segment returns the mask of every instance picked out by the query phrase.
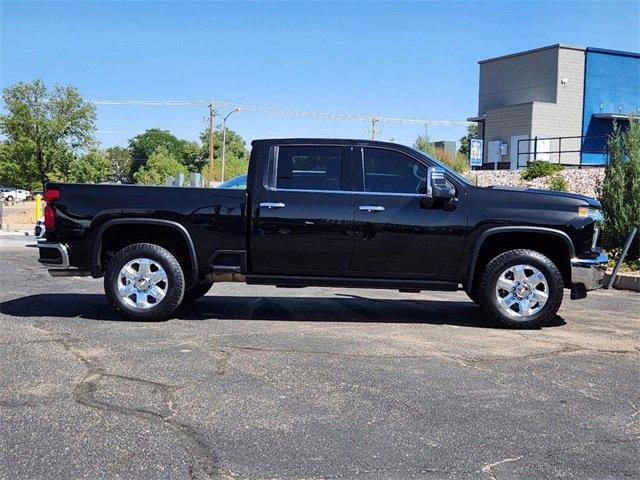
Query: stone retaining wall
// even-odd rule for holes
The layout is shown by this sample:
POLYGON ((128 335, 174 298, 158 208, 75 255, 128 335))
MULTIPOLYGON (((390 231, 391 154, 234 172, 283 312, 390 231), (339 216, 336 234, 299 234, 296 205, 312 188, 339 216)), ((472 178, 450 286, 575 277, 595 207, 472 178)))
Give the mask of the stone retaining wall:
MULTIPOLYGON (((520 176, 521 171, 501 170, 486 170, 484 171, 470 171, 465 174, 471 182, 481 186, 502 185, 549 189, 548 184, 550 177, 542 177, 527 181, 522 180, 520 176)), ((557 174, 566 179, 569 192, 576 193, 593 197, 597 197, 597 189, 604 178, 604 168, 586 168, 582 169, 565 169, 557 174)))

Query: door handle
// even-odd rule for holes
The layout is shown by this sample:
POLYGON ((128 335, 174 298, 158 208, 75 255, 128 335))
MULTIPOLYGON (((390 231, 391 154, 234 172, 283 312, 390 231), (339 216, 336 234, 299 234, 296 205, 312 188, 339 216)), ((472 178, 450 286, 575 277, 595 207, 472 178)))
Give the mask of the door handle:
POLYGON ((385 210, 385 207, 377 205, 361 205, 360 207, 359 205, 359 210, 369 212, 380 212, 385 210))
POLYGON ((286 204, 282 202, 261 202, 259 207, 264 207, 270 209, 285 208, 286 204))

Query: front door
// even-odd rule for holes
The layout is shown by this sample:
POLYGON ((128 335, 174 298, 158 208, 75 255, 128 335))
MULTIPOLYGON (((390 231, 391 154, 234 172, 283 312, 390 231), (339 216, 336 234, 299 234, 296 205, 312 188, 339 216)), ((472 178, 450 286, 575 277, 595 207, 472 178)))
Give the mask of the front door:
POLYGON ((252 251, 252 266, 255 273, 318 275, 326 274, 343 275, 348 270, 353 248, 353 193, 344 190, 350 190, 351 168, 351 147, 324 145, 280 145, 272 148, 268 175, 264 185, 256 185, 253 202, 252 251))
POLYGON ((425 185, 427 162, 398 151, 385 148, 364 147, 361 152, 362 159, 354 173, 356 179, 360 180, 362 193, 356 195, 354 210, 355 220, 355 235, 354 250, 351 268, 354 274, 393 278, 417 278, 429 280, 448 280, 454 277, 463 251, 466 225, 466 200, 458 182, 453 183, 458 196, 458 205, 452 212, 439 208, 422 208, 420 191, 425 185))

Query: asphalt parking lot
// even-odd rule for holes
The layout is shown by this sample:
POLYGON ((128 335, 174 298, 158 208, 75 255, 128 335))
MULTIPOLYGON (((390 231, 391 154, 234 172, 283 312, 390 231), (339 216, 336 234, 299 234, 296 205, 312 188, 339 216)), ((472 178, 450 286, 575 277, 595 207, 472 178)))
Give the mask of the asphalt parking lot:
POLYGON ((53 279, 36 263, 37 251, 20 238, 0 237, 0 478, 98 478, 385 479, 460 478, 512 479, 521 478, 639 478, 640 473, 640 294, 615 291, 593 291, 585 301, 571 302, 567 296, 555 322, 538 331, 520 331, 495 328, 463 293, 404 293, 372 290, 312 288, 292 290, 234 284, 216 284, 208 296, 164 323, 134 323, 117 319, 103 297, 101 279, 53 279))

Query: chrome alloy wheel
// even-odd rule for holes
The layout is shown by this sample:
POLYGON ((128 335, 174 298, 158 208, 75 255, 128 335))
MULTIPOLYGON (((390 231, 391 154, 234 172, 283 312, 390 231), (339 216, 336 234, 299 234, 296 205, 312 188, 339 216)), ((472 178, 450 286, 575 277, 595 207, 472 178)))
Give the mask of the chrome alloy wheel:
POLYGON ((167 293, 168 286, 168 277, 166 272, 158 262, 147 258, 137 258, 128 262, 120 271, 118 278, 118 291, 125 304, 138 309, 148 309, 160 303, 167 293))
POLYGON ((538 269, 530 265, 519 264, 510 267, 500 274, 497 281, 495 290, 496 298, 501 309, 511 316, 517 318, 522 318, 529 317, 539 312, 547 302, 549 294, 549 288, 548 283, 543 273, 538 269))

